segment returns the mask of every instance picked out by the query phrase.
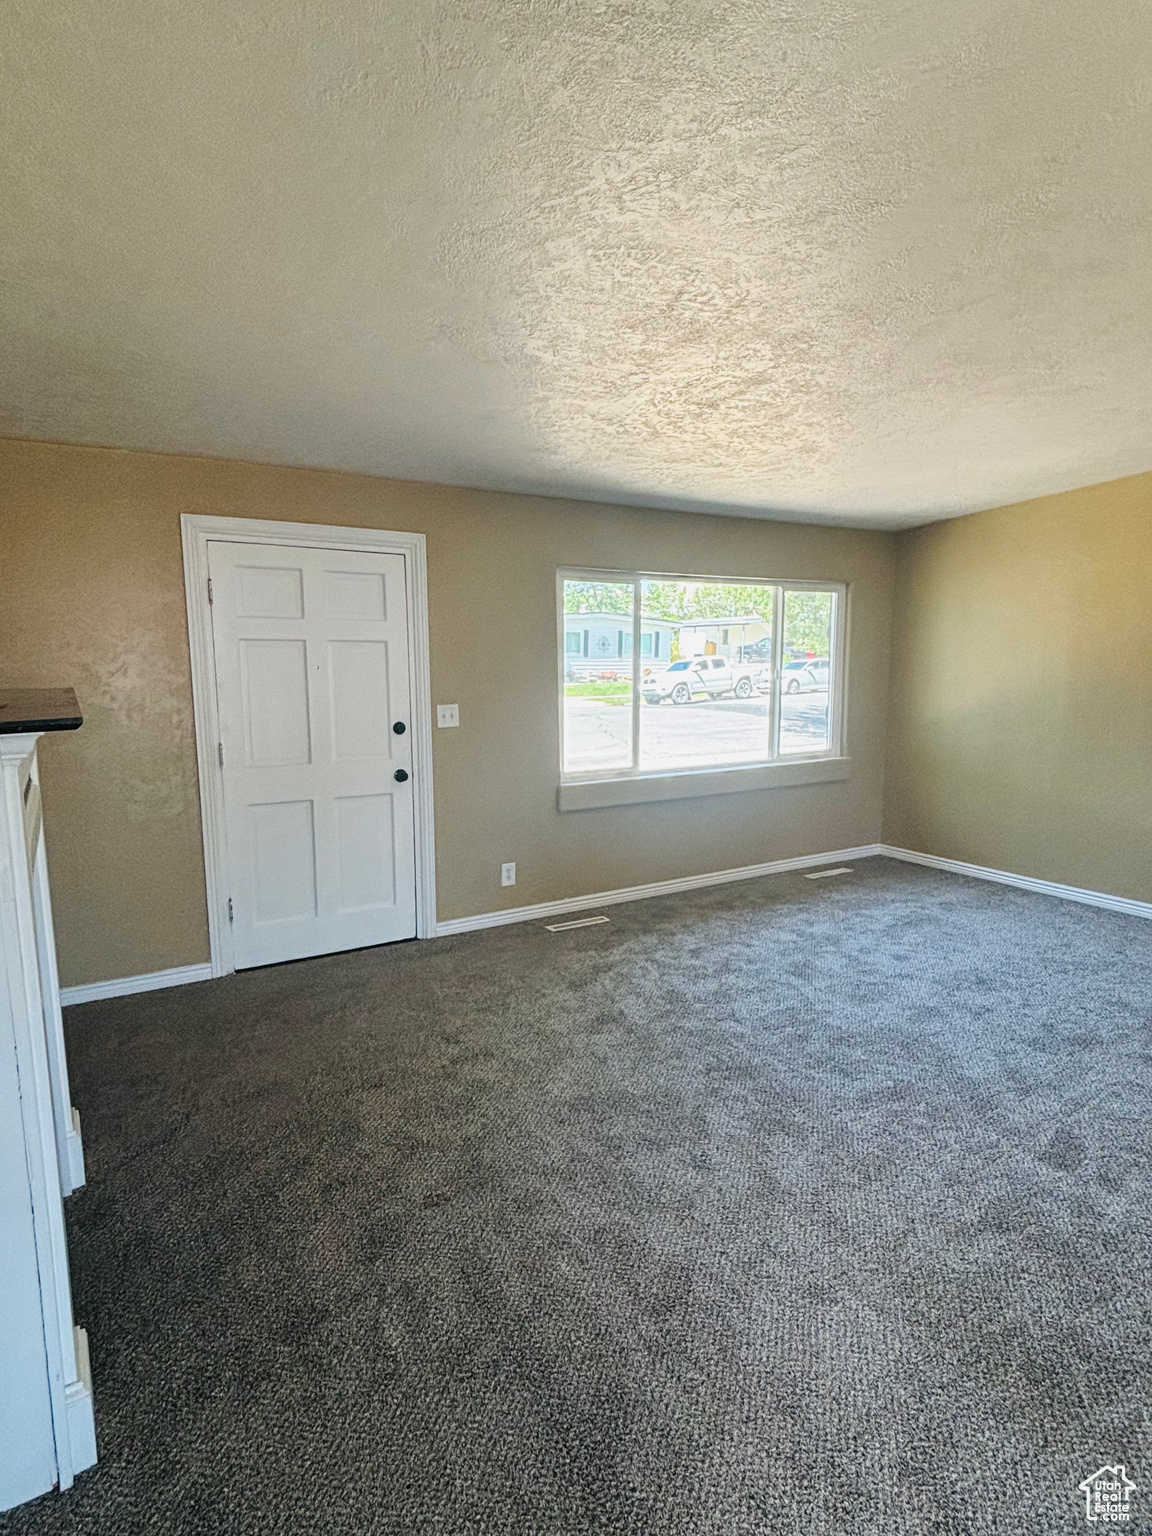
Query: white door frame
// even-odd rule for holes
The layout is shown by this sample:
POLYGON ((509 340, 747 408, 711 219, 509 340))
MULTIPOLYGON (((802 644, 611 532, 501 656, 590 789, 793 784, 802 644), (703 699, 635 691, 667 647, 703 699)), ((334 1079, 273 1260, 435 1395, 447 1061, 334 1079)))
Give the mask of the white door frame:
POLYGON ((223 976, 235 970, 228 901, 223 778, 218 758, 220 737, 209 590, 208 543, 214 541, 399 554, 405 559, 412 719, 417 938, 428 938, 436 935, 435 860, 426 544, 423 534, 183 513, 181 523, 212 976, 223 976))

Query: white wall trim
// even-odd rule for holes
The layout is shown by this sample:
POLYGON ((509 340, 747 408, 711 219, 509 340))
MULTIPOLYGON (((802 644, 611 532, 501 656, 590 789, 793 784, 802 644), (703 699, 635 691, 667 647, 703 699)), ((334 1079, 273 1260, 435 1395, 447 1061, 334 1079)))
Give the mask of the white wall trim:
POLYGON ((426 547, 424 534, 269 520, 182 514, 181 523, 211 961, 211 976, 223 976, 235 970, 227 903, 223 786, 217 756, 219 733, 210 607, 208 601, 208 545, 211 540, 401 554, 405 559, 408 605, 410 675, 413 705, 413 752, 416 865, 417 938, 436 935, 435 852, 432 769, 432 731, 426 547))
POLYGON ((516 907, 438 923, 438 935, 444 936, 525 921, 532 921, 569 912, 639 900, 738 881, 874 856, 884 851, 878 844, 791 858, 700 875, 672 879, 528 906, 516 907))
POLYGON ((1152 919, 1152 904, 1137 900, 1007 872, 888 845, 883 845, 875 851, 885 856, 943 871, 1008 885, 1038 894, 1051 896, 1147 919, 1152 919))
POLYGON ((71 1111, 71 1128, 66 1135, 66 1164, 72 1192, 82 1187, 86 1180, 83 1150, 81 1120, 77 1109, 73 1107, 71 1111))
MULTIPOLYGON (((435 935, 444 936, 526 921, 721 884, 876 856, 884 856, 948 872, 1005 884, 1038 893, 1152 920, 1152 904, 979 866, 883 844, 874 844, 759 864, 527 906, 517 907, 438 923, 435 935)), ((214 972, 209 962, 61 989, 61 1004, 67 1006, 212 979, 214 972)))
POLYGON ((97 1461, 93 1392, 87 1331, 75 1326, 73 1330, 75 1355, 77 1363, 77 1378, 67 1384, 65 1395, 66 1416, 73 1475, 90 1467, 97 1461))
POLYGON ((71 987, 61 988, 61 1006, 70 1006, 101 999, 119 997, 147 991, 156 990, 212 979, 213 971, 210 963, 205 962, 151 973, 147 973, 71 987))

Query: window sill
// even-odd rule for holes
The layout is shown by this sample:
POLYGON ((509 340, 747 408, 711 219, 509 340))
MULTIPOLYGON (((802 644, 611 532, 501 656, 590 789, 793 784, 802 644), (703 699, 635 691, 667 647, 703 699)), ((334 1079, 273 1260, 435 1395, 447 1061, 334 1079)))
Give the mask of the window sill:
POLYGON ((557 791, 557 805, 560 812, 576 811, 621 805, 681 799, 845 780, 850 777, 851 759, 846 757, 822 757, 748 766, 636 775, 565 783, 557 791))

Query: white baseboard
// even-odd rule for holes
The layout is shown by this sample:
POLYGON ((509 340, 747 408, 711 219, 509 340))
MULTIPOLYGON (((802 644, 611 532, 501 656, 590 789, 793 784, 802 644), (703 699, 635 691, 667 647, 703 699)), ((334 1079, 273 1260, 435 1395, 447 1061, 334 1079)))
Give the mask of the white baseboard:
POLYGON ((211 979, 213 971, 209 962, 201 964, 179 967, 153 973, 148 973, 77 986, 62 988, 60 994, 61 1006, 68 1006, 100 999, 118 997, 153 990, 163 989, 211 979))
POLYGON ((70 1485, 76 1474, 95 1464, 97 1459, 92 1383, 87 1332, 82 1328, 74 1327, 73 1332, 78 1374, 77 1380, 68 1383, 65 1389, 65 1406, 69 1445, 69 1464, 67 1468, 61 1465, 60 1488, 70 1485), (67 1481, 64 1474, 67 1469, 67 1481))
POLYGON ((715 885, 874 856, 884 851, 878 844, 785 859, 695 876, 678 878, 527 906, 516 907, 437 923, 437 937, 526 921, 532 921, 565 913, 682 892, 715 885))
MULTIPOLYGON (((436 937, 528 921, 711 886, 882 855, 939 870, 981 879, 1152 920, 1152 904, 1002 871, 883 844, 872 844, 647 884, 532 905, 505 909, 437 923, 436 937)), ((212 965, 206 963, 61 989, 61 1004, 65 1006, 212 979, 212 965)))
POLYGON ((892 846, 885 845, 875 850, 885 856, 943 871, 1008 885, 1039 894, 1055 897, 1147 919, 1152 919, 1152 903, 1131 899, 935 856, 892 846))
POLYGON ((86 1178, 83 1151, 81 1123, 78 1110, 73 1106, 72 1113, 72 1125, 66 1136, 67 1166, 66 1173, 70 1188, 62 1193, 70 1193, 84 1186, 86 1178))

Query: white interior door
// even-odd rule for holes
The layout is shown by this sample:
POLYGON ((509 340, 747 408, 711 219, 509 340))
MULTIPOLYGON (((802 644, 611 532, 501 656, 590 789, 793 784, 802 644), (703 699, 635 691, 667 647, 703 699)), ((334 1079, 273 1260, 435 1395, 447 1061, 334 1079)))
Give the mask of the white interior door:
POLYGON ((209 545, 213 639, 221 744, 228 878, 236 967, 243 968, 416 936, 415 842, 405 559, 399 555, 211 541, 209 545))

